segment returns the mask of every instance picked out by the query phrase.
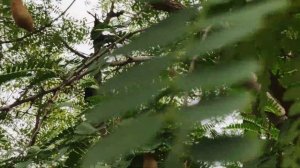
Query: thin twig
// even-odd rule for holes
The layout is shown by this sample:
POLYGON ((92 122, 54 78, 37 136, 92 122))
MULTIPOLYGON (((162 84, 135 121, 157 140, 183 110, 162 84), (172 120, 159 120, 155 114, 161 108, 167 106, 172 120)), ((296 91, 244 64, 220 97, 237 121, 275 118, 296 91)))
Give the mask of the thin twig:
POLYGON ((51 26, 53 26, 51 25, 55 22, 65 14, 75 2, 77 0, 73 0, 69 6, 58 16, 49 23, 43 26, 38 29, 37 29, 34 31, 23 36, 22 37, 7 41, 0 41, 0 44, 2 44, 16 42, 22 41, 22 40, 31 36, 35 34, 37 34, 41 32, 47 28, 51 26))
POLYGON ((101 57, 110 51, 115 45, 115 43, 119 43, 123 41, 137 33, 144 31, 144 29, 142 29, 127 34, 125 35, 121 38, 117 40, 114 44, 112 44, 106 48, 101 51, 101 50, 96 53, 92 56, 80 66, 79 66, 77 70, 73 73, 65 80, 60 85, 48 90, 43 90, 35 95, 30 96, 21 100, 15 102, 9 105, 2 107, 0 107, 0 111, 7 112, 11 110, 13 108, 27 102, 34 101, 39 98, 44 96, 45 95, 50 93, 54 93, 60 90, 66 86, 72 85, 75 82, 79 80, 84 76, 93 71, 91 70, 87 70, 89 66, 101 57))
POLYGON ((68 80, 64 82, 60 85, 51 89, 42 91, 36 94, 37 95, 30 96, 21 100, 15 102, 9 105, 2 107, 0 107, 0 111, 7 112, 11 110, 13 108, 17 106, 27 102, 34 101, 39 98, 42 97, 47 94, 52 93, 53 93, 59 90, 65 86, 67 86, 80 79, 84 76, 91 72, 92 71, 85 71, 85 72, 70 80, 68 80))
POLYGON ((61 40, 62 42, 67 49, 76 55, 84 59, 85 59, 89 58, 84 54, 83 53, 76 50, 70 46, 67 42, 62 39, 61 40))
POLYGON ((200 40, 205 41, 208 35, 208 34, 212 28, 212 26, 207 26, 209 27, 206 27, 203 31, 202 39, 200 40))
POLYGON ((36 121, 35 126, 32 131, 32 134, 30 140, 28 144, 28 146, 33 146, 35 144, 36 140, 41 128, 43 123, 46 119, 50 112, 50 110, 46 108, 48 107, 52 104, 57 97, 57 93, 59 92, 54 92, 56 93, 53 93, 52 97, 48 99, 46 103, 44 103, 43 107, 39 110, 36 116, 36 121), (43 116, 41 116, 42 114, 40 113, 44 112, 43 116))

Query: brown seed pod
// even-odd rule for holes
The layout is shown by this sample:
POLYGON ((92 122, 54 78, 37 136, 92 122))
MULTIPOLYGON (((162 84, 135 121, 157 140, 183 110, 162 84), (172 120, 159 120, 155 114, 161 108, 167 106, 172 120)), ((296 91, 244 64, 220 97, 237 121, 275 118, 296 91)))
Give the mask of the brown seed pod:
POLYGON ((143 168, 158 168, 157 162, 154 157, 150 154, 144 154, 143 168))
POLYGON ((26 30, 30 32, 34 31, 34 26, 32 17, 27 8, 23 3, 22 0, 12 0, 11 3, 11 9, 13 18, 17 26, 26 30))

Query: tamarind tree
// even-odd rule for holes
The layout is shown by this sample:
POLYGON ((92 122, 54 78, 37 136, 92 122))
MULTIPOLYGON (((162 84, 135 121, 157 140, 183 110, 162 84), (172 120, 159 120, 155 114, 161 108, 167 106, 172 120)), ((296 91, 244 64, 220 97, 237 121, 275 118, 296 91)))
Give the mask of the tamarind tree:
POLYGON ((300 2, 296 0, 230 0, 226 1, 182 0, 101 0, 94 9, 86 12, 92 24, 85 19, 78 19, 67 13, 77 1, 73 0, 65 9, 59 8, 62 2, 58 0, 37 1, 1 0, 0 60, 0 167, 99 167, 104 168, 123 167, 134 168, 181 167, 185 168, 200 167, 279 167, 299 167, 299 137, 300 91, 299 58, 300 2), (86 44, 85 54, 77 45, 86 44), (26 13, 26 17, 21 17, 20 12, 26 13), (21 5, 22 10, 17 10, 21 5))

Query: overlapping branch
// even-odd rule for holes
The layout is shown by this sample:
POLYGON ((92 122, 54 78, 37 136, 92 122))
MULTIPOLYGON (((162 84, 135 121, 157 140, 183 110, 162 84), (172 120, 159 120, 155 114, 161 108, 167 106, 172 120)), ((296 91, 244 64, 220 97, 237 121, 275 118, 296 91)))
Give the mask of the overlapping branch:
POLYGON ((73 72, 72 74, 59 85, 48 90, 43 90, 36 94, 23 99, 19 99, 11 104, 10 104, 6 106, 0 107, 0 112, 8 112, 13 108, 27 102, 33 102, 37 99, 43 97, 43 96, 48 94, 57 92, 63 89, 64 87, 72 85, 74 83, 79 80, 83 77, 91 72, 93 70, 88 70, 88 67, 96 61, 101 57, 110 51, 114 47, 116 43, 120 43, 134 35, 143 31, 145 29, 141 29, 127 34, 122 37, 113 44, 109 45, 108 47, 104 49, 99 51, 93 55, 73 72))
POLYGON ((85 59, 89 58, 84 54, 81 52, 76 50, 70 46, 67 42, 62 39, 61 40, 61 41, 67 49, 76 55, 84 59, 85 59))
POLYGON ((149 60, 153 58, 152 56, 141 56, 137 57, 129 57, 125 60, 115 61, 106 63, 110 66, 122 66, 126 65, 130 63, 136 63, 143 62, 149 60))

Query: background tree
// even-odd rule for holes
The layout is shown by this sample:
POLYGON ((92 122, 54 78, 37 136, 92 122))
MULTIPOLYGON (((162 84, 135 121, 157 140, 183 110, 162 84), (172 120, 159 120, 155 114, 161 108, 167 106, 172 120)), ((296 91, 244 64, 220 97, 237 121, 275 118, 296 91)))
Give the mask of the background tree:
POLYGON ((0 166, 5 167, 205 167, 213 167, 220 165, 227 167, 298 167, 299 139, 298 119, 299 115, 298 42, 299 2, 286 0, 232 0, 224 2, 217 1, 169 0, 146 0, 98 1, 101 14, 88 11, 95 23, 90 31, 85 20, 76 20, 66 14, 67 10, 72 6, 75 0, 62 12, 56 6, 59 1, 47 1, 43 3, 25 1, 35 23, 35 31, 28 33, 18 27, 12 20, 9 0, 2 0, 1 23, 0 87, 1 91, 0 106, 1 125, 0 130, 0 166), (87 54, 77 51, 73 46, 88 40, 93 51, 87 54))

